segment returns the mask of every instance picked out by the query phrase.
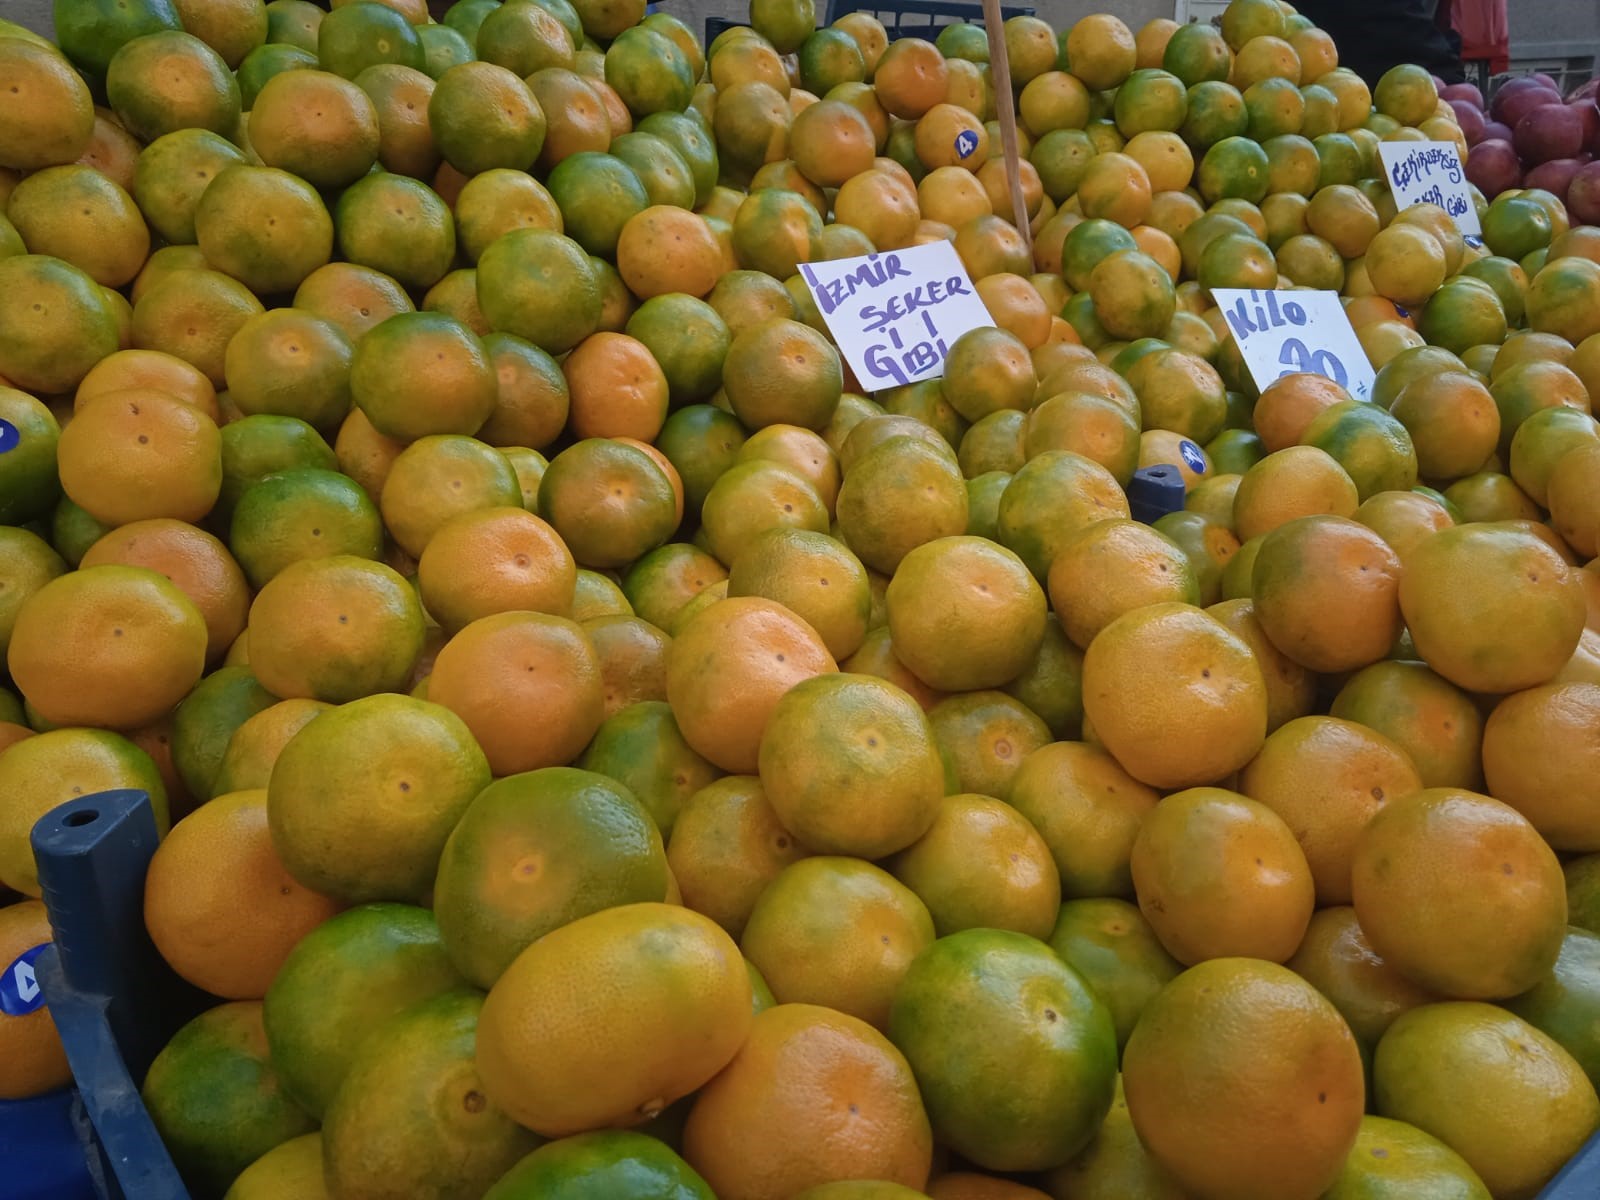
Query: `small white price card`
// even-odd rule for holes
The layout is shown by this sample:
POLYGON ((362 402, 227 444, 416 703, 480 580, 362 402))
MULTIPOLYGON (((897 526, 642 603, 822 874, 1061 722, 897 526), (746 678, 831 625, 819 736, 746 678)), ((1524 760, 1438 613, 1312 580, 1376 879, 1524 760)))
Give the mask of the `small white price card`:
POLYGON ((1263 389, 1284 375, 1311 372, 1334 380, 1355 399, 1370 400, 1375 374, 1335 291, 1292 290, 1213 289, 1212 294, 1257 386, 1263 389))
POLYGON ((1481 228, 1457 145, 1449 142, 1381 142, 1378 147, 1386 175, 1398 208, 1403 209, 1419 203, 1432 203, 1442 208, 1452 217, 1463 234, 1474 237, 1481 236, 1481 228))
POLYGON ((949 347, 965 332, 995 324, 950 242, 941 240, 924 245, 844 259, 801 264, 800 271, 838 347, 865 388, 875 391, 942 376, 949 347))

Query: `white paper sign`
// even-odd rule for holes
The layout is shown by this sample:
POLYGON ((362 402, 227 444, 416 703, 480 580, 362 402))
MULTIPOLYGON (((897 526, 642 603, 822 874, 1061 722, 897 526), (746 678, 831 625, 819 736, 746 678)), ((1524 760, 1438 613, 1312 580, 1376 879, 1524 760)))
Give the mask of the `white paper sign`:
POLYGON ((1331 378, 1356 399, 1370 401, 1375 374, 1335 291, 1213 289, 1212 293, 1258 387, 1263 389, 1287 374, 1309 372, 1331 378))
POLYGON ((966 331, 995 325, 950 242, 942 240, 923 245, 839 260, 801 264, 799 269, 838 347, 865 388, 875 391, 942 376, 948 348, 966 331))
POLYGON ((1450 142, 1381 142, 1378 149, 1398 208, 1402 210, 1418 203, 1432 203, 1442 208, 1452 217, 1463 234, 1474 237, 1481 236, 1481 228, 1457 145, 1450 142))

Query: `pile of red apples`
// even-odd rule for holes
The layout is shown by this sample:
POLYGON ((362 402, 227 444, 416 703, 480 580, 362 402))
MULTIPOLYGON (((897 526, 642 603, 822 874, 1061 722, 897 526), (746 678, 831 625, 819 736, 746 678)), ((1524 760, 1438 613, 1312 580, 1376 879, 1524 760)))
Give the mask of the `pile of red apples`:
POLYGON ((1600 224, 1600 103, 1600 79, 1588 81, 1563 98, 1553 79, 1542 73, 1512 79, 1501 86, 1487 106, 1478 87, 1470 83, 1441 85, 1440 96, 1452 106, 1469 148, 1466 174, 1488 199, 1512 188, 1540 188, 1564 200, 1574 223, 1600 224))

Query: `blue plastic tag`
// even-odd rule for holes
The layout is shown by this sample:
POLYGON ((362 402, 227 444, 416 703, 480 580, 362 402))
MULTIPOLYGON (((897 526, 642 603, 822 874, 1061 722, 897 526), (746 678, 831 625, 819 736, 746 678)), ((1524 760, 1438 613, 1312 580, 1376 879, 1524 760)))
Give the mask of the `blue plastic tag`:
POLYGON ((0 418, 0 455, 17 447, 21 440, 20 433, 14 425, 0 418))
POLYGON ((1206 461, 1202 450, 1197 444, 1187 439, 1182 439, 1179 445, 1179 454, 1192 472, 1197 473, 1204 473, 1206 466, 1206 461))
POLYGON ((31 948, 10 963, 0 975, 0 1013, 14 1017, 27 1016, 45 1005, 42 990, 36 979, 33 964, 48 946, 48 942, 31 948))

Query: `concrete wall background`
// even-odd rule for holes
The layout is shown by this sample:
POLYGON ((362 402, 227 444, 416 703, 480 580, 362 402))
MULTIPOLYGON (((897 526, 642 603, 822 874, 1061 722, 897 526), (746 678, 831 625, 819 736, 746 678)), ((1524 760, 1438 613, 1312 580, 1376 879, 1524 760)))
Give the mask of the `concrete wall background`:
MULTIPOLYGON (((1514 57, 1529 51, 1545 54, 1569 46, 1592 48, 1600 44, 1600 4, 1593 0, 1508 0, 1508 13, 1514 57)), ((1114 11, 1134 28, 1154 17, 1174 15, 1174 0, 1032 0, 1039 14, 1059 28, 1092 11, 1114 11)), ((707 16, 736 17, 747 11, 747 0, 669 0, 670 9, 701 31, 707 16)), ((0 0, 0 15, 46 33, 51 30, 51 0, 0 0)), ((818 0, 819 8, 825 7, 826 0, 818 0)))
POLYGON ((9 20, 17 22, 42 33, 50 33, 52 29, 50 13, 51 9, 51 0, 0 0, 0 15, 9 20))

